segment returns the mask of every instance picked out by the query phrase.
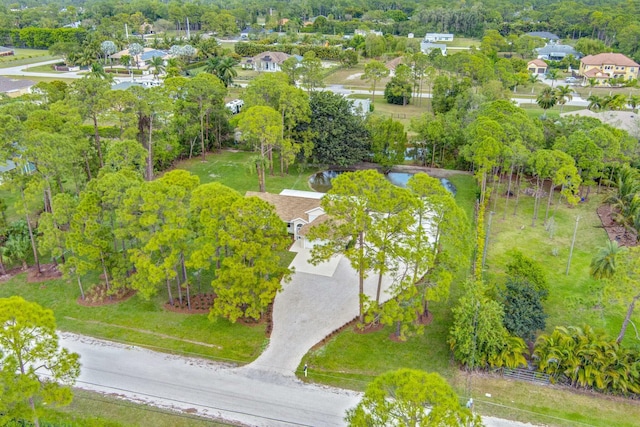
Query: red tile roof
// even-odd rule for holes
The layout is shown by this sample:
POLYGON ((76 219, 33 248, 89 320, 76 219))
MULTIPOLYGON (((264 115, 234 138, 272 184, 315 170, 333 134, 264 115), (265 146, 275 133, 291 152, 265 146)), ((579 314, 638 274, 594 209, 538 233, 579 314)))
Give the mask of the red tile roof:
POLYGON ((621 66, 640 67, 640 64, 639 64, 622 54, 618 53, 603 53, 595 55, 589 55, 581 59, 581 62, 586 65, 612 65, 621 66))

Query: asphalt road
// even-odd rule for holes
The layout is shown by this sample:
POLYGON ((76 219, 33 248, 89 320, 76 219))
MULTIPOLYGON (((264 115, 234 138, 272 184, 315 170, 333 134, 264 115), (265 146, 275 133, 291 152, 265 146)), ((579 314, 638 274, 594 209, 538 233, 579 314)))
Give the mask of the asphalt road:
MULTIPOLYGON (((87 71, 77 72, 54 73, 42 72, 33 72, 29 71, 29 67, 33 67, 61 62, 57 59, 28 65, 22 65, 14 67, 0 68, 0 75, 5 76, 36 77, 61 78, 68 78, 75 79, 84 77, 87 71)), ((345 87, 345 85, 329 85, 323 89, 344 95, 359 94, 371 95, 371 90, 355 89, 350 89, 345 87)), ((575 92, 572 100, 568 101, 565 105, 570 106, 588 107, 589 102, 583 99, 575 92)), ((513 100, 519 105, 535 103, 535 99, 514 97, 513 100)), ((152 80, 154 76, 137 76, 136 80, 140 81, 145 80, 152 80)), ((540 81, 551 86, 552 82, 549 80, 544 79, 540 81)), ((421 95, 424 98, 431 98, 431 93, 425 93, 421 95)), ((375 95, 384 95, 384 90, 377 90, 375 95)), ((556 81, 554 85, 565 84, 561 81, 556 81)), ((115 81, 129 80, 124 78, 118 78, 115 81)), ((241 83, 240 86, 247 86, 241 83)))
MULTIPOLYGON (((85 389, 106 393, 137 402, 202 416, 225 419, 253 426, 277 427, 284 426, 344 426, 344 414, 347 409, 356 405, 362 395, 350 391, 304 383, 292 377, 235 368, 197 359, 159 353, 148 350, 61 332, 61 345, 81 355, 81 374, 76 386, 85 389)), ((486 427, 523 427, 531 425, 488 417, 482 417, 486 427)))

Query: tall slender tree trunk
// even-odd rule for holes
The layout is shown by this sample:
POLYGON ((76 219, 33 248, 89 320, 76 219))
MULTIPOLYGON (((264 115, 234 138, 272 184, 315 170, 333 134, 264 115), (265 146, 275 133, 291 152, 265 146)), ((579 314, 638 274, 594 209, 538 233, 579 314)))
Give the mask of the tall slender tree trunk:
POLYGON ((78 284, 81 294, 81 299, 84 300, 85 300, 85 295, 83 287, 79 274, 76 273, 76 276, 78 284))
POLYGON ((2 255, 0 252, 0 274, 4 275, 6 274, 6 270, 4 264, 2 260, 2 255))
POLYGON ((183 276, 184 283, 186 283, 186 294, 188 309, 190 310, 191 308, 190 295, 190 285, 187 278, 187 273, 185 263, 184 254, 181 250, 180 257, 180 259, 183 276))
POLYGON ((204 114, 200 114, 200 135, 201 143, 202 161, 206 161, 205 141, 204 136, 204 114))
POLYGON ((104 166, 102 154, 101 149, 101 144, 98 125, 97 119, 97 115, 94 114, 92 118, 93 119, 94 129, 94 134, 95 142, 101 168, 104 166))
POLYGON ((178 299, 180 304, 182 304, 183 299, 182 296, 182 291, 181 286, 180 275, 176 268, 176 281, 178 292, 178 299))
POLYGON ((546 225, 548 218, 549 208, 550 210, 551 203, 555 188, 553 180, 552 180, 550 184, 549 194, 546 208, 545 217, 543 224, 546 225))
POLYGON ((432 145, 432 154, 431 167, 434 167, 435 163, 435 158, 436 144, 435 139, 432 145))
POLYGON ((102 252, 100 253, 102 268, 103 266, 103 272, 105 279, 105 283, 108 291, 110 290, 110 286, 109 277, 106 267, 106 262, 105 264, 104 258, 102 252))
POLYGON ((511 192, 511 191, 512 180, 514 167, 515 166, 511 165, 509 173, 508 185, 505 197, 505 208, 503 214, 503 221, 504 219, 505 221, 508 208, 508 202, 510 198, 511 192))
POLYGON ((627 328, 634 310, 636 301, 640 298, 640 294, 634 297, 631 302, 629 306, 624 320, 619 334, 616 341, 619 345, 621 343, 626 333, 627 328))
POLYGON ((536 176, 536 185, 534 201, 534 209, 532 221, 532 226, 535 226, 535 222, 537 218, 539 205, 540 193, 541 188, 540 187, 540 178, 536 176))
POLYGON ((169 278, 167 276, 166 281, 167 288, 168 294, 169 302, 173 307, 174 302, 171 290, 171 287, 169 278))
POLYGON ((149 120, 149 134, 147 144, 147 156, 146 173, 146 177, 147 181, 153 181, 153 154, 152 143, 153 121, 153 115, 150 115, 149 120))
POLYGON ((520 192, 521 183, 522 177, 522 167, 520 166, 517 171, 516 176, 516 188, 515 190, 516 194, 516 198, 515 202, 513 216, 517 215, 517 209, 519 204, 520 192))
MULTIPOLYGON (((364 302, 363 298, 364 294, 364 268, 361 264, 359 267, 359 296, 358 294, 359 302, 359 322, 362 323, 364 322, 364 302)), ((360 254, 360 259, 364 258, 364 232, 360 232, 358 237, 360 254)))
POLYGON ((25 216, 27 224, 32 248, 34 257, 34 261, 36 265, 37 273, 39 275, 42 273, 39 260, 37 248, 32 226, 28 212, 26 201, 24 194, 24 191, 21 187, 21 194, 25 211, 25 216))

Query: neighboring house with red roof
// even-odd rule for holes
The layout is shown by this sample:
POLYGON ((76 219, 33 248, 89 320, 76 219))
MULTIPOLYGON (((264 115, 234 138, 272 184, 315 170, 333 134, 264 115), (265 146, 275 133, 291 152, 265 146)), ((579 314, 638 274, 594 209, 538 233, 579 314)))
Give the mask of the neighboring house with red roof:
POLYGON ((620 53, 602 53, 595 55, 589 55, 581 59, 579 74, 588 80, 594 78, 601 84, 612 78, 622 78, 627 81, 638 78, 640 65, 631 59, 620 53))
POLYGON ((0 56, 12 56, 15 54, 14 49, 1 46, 0 47, 0 56))
POLYGON ((530 61, 529 61, 527 65, 527 68, 530 74, 546 74, 547 70, 548 70, 548 66, 546 62, 540 59, 534 59, 530 61))

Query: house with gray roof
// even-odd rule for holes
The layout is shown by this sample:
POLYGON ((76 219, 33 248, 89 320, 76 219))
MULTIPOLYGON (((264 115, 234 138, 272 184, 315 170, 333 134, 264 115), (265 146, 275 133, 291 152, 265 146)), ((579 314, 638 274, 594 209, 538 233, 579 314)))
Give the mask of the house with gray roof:
POLYGON ((11 97, 16 97, 31 92, 31 87, 35 85, 35 81, 20 79, 12 79, 0 76, 0 93, 5 94, 11 97))
POLYGON ((550 41, 558 41, 559 37, 555 34, 547 31, 532 31, 534 32, 529 32, 525 34, 532 37, 537 37, 550 41))
POLYGON ((441 52, 443 56, 446 56, 447 50, 447 46, 446 44, 436 43, 427 42, 423 40, 420 44, 420 48, 422 53, 427 54, 436 49, 440 49, 441 52))
POLYGON ((277 214, 282 221, 286 223, 288 233, 293 235, 294 240, 303 240, 303 247, 310 249, 315 243, 304 238, 305 233, 301 232, 303 228, 308 229, 311 223, 316 224, 326 219, 325 211, 320 205, 320 199, 325 195, 322 193, 303 191, 284 190, 279 194, 247 191, 245 197, 257 197, 273 205, 277 214))
POLYGON ((257 71, 274 72, 281 71, 281 64, 291 56, 283 52, 267 51, 268 52, 263 52, 251 58, 246 61, 246 65, 248 68, 252 68, 257 71))
POLYGON ((554 43, 549 43, 543 47, 535 49, 538 59, 547 60, 551 60, 558 61, 564 59, 566 56, 571 55, 577 59, 579 59, 583 56, 571 46, 554 43))
POLYGON ((0 161, 0 185, 3 181, 3 177, 10 173, 20 170, 22 174, 30 174, 36 171, 36 167, 32 162, 28 162, 24 165, 19 167, 13 160, 7 160, 4 162, 0 161))

